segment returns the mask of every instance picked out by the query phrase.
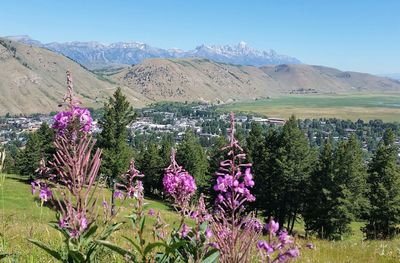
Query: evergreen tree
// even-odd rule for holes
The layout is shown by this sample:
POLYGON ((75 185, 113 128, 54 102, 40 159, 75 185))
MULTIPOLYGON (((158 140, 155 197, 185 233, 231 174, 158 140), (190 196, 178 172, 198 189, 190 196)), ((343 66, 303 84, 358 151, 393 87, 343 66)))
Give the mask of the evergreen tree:
POLYGON ((289 232, 292 232, 297 216, 302 213, 305 197, 305 192, 308 180, 313 170, 316 159, 316 154, 310 147, 305 134, 299 129, 297 120, 292 116, 285 124, 279 138, 279 146, 277 156, 277 164, 278 174, 282 187, 282 191, 278 195, 278 199, 280 202, 276 217, 282 224, 287 221, 287 228, 289 232))
POLYGON ((326 141, 319 156, 317 167, 310 178, 307 190, 307 194, 305 208, 303 215, 305 223, 305 230, 317 233, 320 238, 328 237, 335 231, 332 229, 331 222, 330 213, 333 204, 331 196, 332 196, 334 177, 334 162, 332 144, 328 141, 326 141))
MULTIPOLYGON (((133 150, 127 145, 128 133, 127 126, 132 123, 135 117, 133 110, 126 98, 122 93, 120 88, 118 88, 113 95, 105 105, 104 110, 104 114, 100 120, 99 124, 102 130, 97 139, 97 146, 103 149, 102 162, 100 170, 102 174, 106 175, 108 184, 112 189, 113 194, 115 189, 114 185, 116 178, 128 169, 130 160, 133 155, 133 150)), ((114 208, 114 198, 112 198, 112 211, 114 208)))
MULTIPOLYGON (((255 182, 257 183, 264 180, 263 175, 264 171, 262 167, 263 162, 265 157, 264 154, 264 146, 265 138, 263 132, 264 132, 262 127, 259 123, 253 122, 251 125, 251 129, 248 136, 246 140, 246 148, 247 160, 253 164, 252 171, 254 178, 255 182)), ((263 193, 264 189, 261 188, 261 185, 264 185, 264 181, 260 186, 255 186, 254 192, 257 197, 261 197, 261 200, 257 200, 253 203, 249 205, 257 210, 257 208, 259 203, 264 201, 261 196, 263 193), (260 189, 261 191, 256 192, 260 189)))
POLYGON ((272 131, 267 133, 264 149, 262 153, 265 159, 254 165, 256 187, 255 191, 257 199, 257 207, 264 211, 264 215, 267 217, 273 216, 283 227, 285 223, 289 233, 293 230, 294 224, 298 216, 302 213, 306 196, 305 192, 310 175, 313 170, 316 157, 315 151, 311 149, 304 133, 299 129, 297 121, 293 115, 285 124, 281 132, 272 131))
POLYGON ((17 155, 16 166, 18 171, 20 175, 27 175, 31 177, 35 174, 35 170, 39 167, 39 162, 41 158, 40 147, 41 147, 41 143, 39 135, 36 132, 29 135, 27 142, 24 149, 19 151, 17 155))
POLYGON ((355 136, 351 136, 348 141, 341 140, 333 155, 331 143, 326 141, 318 162, 318 167, 311 178, 308 189, 306 207, 303 215, 306 225, 306 230, 317 233, 320 238, 338 239, 350 232, 350 224, 356 217, 360 218, 361 212, 365 210, 366 204, 363 194, 365 190, 366 176, 366 168, 362 159, 362 152, 359 144, 355 136))
POLYGON ((274 129, 269 129, 265 137, 265 139, 257 154, 253 154, 252 159, 257 158, 254 156, 260 156, 259 160, 253 162, 253 171, 255 184, 254 189, 254 193, 256 197, 255 205, 258 210, 262 211, 264 216, 268 217, 267 222, 270 216, 276 216, 279 205, 278 194, 284 189, 281 179, 278 175, 277 162, 277 157, 279 146, 279 140, 278 142, 279 133, 274 129))
POLYGON ((143 183, 144 189, 146 194, 155 196, 159 196, 163 189, 162 182, 164 168, 166 168, 165 163, 166 162, 161 156, 156 144, 151 141, 141 155, 139 166, 141 172, 145 175, 143 178, 143 183))
POLYGON ((22 175, 27 175, 32 176, 35 174, 35 170, 39 167, 39 163, 42 158, 48 161, 52 161, 55 150, 53 143, 55 133, 46 123, 42 123, 39 129, 35 132, 29 134, 27 142, 24 149, 19 151, 16 155, 15 165, 18 172, 22 175))
POLYGON ((185 135, 183 141, 178 145, 177 150, 176 159, 179 165, 183 166, 194 178, 196 182, 199 192, 203 192, 207 191, 206 188, 209 181, 209 176, 208 172, 209 166, 206 154, 205 153, 198 140, 192 132, 188 131, 185 135))
POLYGON ((53 143, 55 134, 54 129, 53 129, 45 122, 43 122, 37 132, 41 146, 40 150, 41 154, 41 157, 45 159, 47 161, 53 161, 53 154, 55 154, 55 148, 53 143))
POLYGON ((368 185, 368 190, 366 195, 369 201, 370 206, 367 218, 368 222, 364 230, 366 234, 367 238, 381 239, 393 237, 397 229, 396 225, 400 223, 400 170, 397 161, 398 148, 394 143, 394 135, 392 130, 386 130, 385 134, 382 140, 379 144, 378 148, 369 166, 367 183, 368 185))
POLYGON ((248 157, 248 161, 254 163, 260 162, 262 158, 262 154, 263 144, 265 139, 263 133, 263 129, 261 125, 259 123, 253 122, 251 125, 251 129, 249 133, 249 135, 246 140, 246 150, 248 157))
POLYGON ((336 167, 338 167, 337 176, 342 176, 344 182, 350 193, 351 212, 355 218, 360 219, 367 206, 367 201, 364 194, 366 190, 367 168, 363 160, 363 154, 361 146, 358 140, 353 133, 345 144, 345 151, 341 159, 337 161, 336 167))

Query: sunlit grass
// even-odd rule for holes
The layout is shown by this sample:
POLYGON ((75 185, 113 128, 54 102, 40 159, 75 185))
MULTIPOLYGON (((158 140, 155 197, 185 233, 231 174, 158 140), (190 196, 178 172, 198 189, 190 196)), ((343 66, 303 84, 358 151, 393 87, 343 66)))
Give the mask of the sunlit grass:
MULTIPOLYGON (((5 251, 13 255, 4 262, 54 262, 44 252, 28 242, 26 238, 32 238, 37 239, 54 246, 59 246, 63 238, 59 233, 48 226, 47 222, 54 220, 55 216, 52 210, 46 207, 41 208, 39 204, 31 194, 30 185, 25 182, 17 180, 17 177, 12 178, 6 177, 4 187, 4 210, 0 210, 2 214, 0 218, 6 218, 1 223, 1 230, 6 226, 5 237, 6 242, 5 251)), ((388 241, 363 241, 363 236, 360 230, 364 223, 359 222, 352 223, 353 235, 342 241, 333 242, 314 239, 306 240, 299 239, 297 240, 302 247, 299 262, 400 262, 400 239, 388 241), (305 246, 308 242, 312 242, 317 247, 313 250, 306 249, 305 246)), ((152 208, 156 211, 161 211, 163 218, 167 223, 172 224, 178 221, 178 216, 170 207, 159 201, 151 200, 146 200, 148 204, 147 210, 152 208)), ((127 236, 134 237, 130 223, 126 222, 121 229, 112 236, 111 241, 130 248, 121 236, 127 236)), ((111 253, 104 252, 104 262, 123 262, 122 258, 111 253)), ((126 220, 125 216, 129 214, 131 210, 128 202, 125 202, 117 220, 126 220)), ((155 218, 149 217, 146 234, 148 239, 151 235, 151 227, 154 222, 155 218)), ((296 225, 296 231, 303 235, 301 222, 296 225)), ((111 194, 104 189, 101 194, 107 198, 111 194)), ((2 198, 0 195, 0 203, 2 198)))
POLYGON ((236 103, 223 106, 220 110, 227 111, 236 111, 241 112, 256 113, 270 117, 278 117, 287 118, 294 114, 299 118, 337 118, 354 120, 361 119, 367 120, 376 119, 381 119, 385 121, 400 121, 400 93, 388 94, 362 94, 332 95, 294 95, 278 97, 274 97, 270 99, 236 103))

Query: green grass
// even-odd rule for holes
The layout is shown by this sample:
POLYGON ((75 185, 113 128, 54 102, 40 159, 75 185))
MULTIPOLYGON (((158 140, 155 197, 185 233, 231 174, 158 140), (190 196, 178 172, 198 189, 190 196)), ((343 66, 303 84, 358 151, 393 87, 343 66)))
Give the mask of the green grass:
MULTIPOLYGON (((0 211, 1 215, 0 232, 4 233, 5 241, 5 247, 0 247, 0 253, 5 252, 14 254, 4 262, 54 262, 45 253, 28 242, 26 238, 33 238, 57 246, 61 244, 62 236, 46 224, 54 219, 54 212, 46 207, 41 208, 30 193, 30 185, 22 181, 18 180, 18 177, 6 177, 4 185, 0 186, 4 191, 4 196, 0 196, 0 211), (4 209, 1 201, 4 200, 4 209)), ((297 240, 302 247, 301 256, 297 262, 400 262, 400 239, 388 241, 364 241, 360 228, 364 224, 355 222, 352 226, 354 234, 342 241, 334 242, 313 239, 311 240, 297 240), (309 250, 305 248, 306 243, 311 242, 315 244, 316 250, 309 250)), ((161 212, 165 221, 171 224, 178 220, 177 214, 171 210, 168 206, 161 202, 152 200, 147 200, 149 207, 161 212)), ((131 236, 133 235, 130 224, 125 224, 121 230, 113 235, 112 241, 127 247, 127 243, 122 240, 122 235, 131 236)), ((104 262, 123 262, 121 258, 106 252, 104 258, 104 262)), ((124 216, 129 214, 130 210, 129 205, 125 205, 121 211, 119 218, 116 220, 124 220, 124 216)), ((147 228, 149 230, 155 218, 150 218, 147 228)), ((296 231, 302 232, 302 225, 298 223, 296 231)), ((109 191, 104 191, 105 198, 109 196, 109 191)))
POLYGON ((318 118, 322 117, 348 119, 354 120, 361 119, 367 120, 374 119, 381 119, 385 121, 400 121, 400 93, 388 94, 364 94, 335 95, 292 95, 248 102, 241 102, 222 106, 219 110, 226 111, 249 112, 256 113, 270 117, 278 117, 287 118, 294 113, 299 118, 318 118))

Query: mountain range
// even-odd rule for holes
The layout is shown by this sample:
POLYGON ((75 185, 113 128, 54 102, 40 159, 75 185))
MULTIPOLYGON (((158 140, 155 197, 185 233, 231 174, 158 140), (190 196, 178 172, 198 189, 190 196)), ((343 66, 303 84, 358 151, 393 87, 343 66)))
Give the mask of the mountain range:
POLYGON ((301 63, 297 58, 279 54, 275 50, 262 51, 251 48, 249 45, 242 41, 236 45, 232 46, 226 45, 201 45, 192 50, 186 51, 178 49, 165 49, 154 47, 144 43, 136 42, 122 42, 107 44, 102 44, 98 42, 81 42, 77 41, 62 43, 55 42, 51 43, 42 43, 27 36, 24 35, 20 36, 9 36, 8 39, 31 45, 48 49, 64 55, 74 60, 90 69, 96 69, 108 67, 118 67, 137 64, 148 58, 188 58, 197 57, 210 59, 214 61, 233 64, 257 66, 275 64, 296 64, 301 63))
POLYGON ((203 58, 148 58, 135 65, 116 69, 111 69, 94 72, 79 64, 75 60, 43 47, 37 47, 35 43, 25 44, 4 38, 0 38, 0 116, 9 112, 13 114, 46 113, 57 110, 66 91, 66 70, 71 71, 74 81, 74 88, 77 95, 87 107, 101 107, 117 87, 121 87, 123 92, 134 107, 141 107, 157 101, 201 101, 209 103, 220 104, 238 101, 261 99, 276 96, 292 94, 325 94, 365 92, 369 93, 400 92, 400 81, 388 78, 363 73, 344 71, 327 67, 302 64, 285 64, 258 66, 239 65, 219 62, 203 58))

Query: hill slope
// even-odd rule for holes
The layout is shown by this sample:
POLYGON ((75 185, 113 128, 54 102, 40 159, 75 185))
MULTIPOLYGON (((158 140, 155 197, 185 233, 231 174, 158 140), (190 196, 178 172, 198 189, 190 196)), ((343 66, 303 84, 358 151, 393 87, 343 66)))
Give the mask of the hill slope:
POLYGON ((300 64, 257 67, 226 64, 214 62, 208 59, 150 59, 132 67, 123 70, 112 76, 112 80, 119 84, 130 88, 153 101, 166 100, 189 101, 198 100, 203 100, 216 103, 221 102, 229 102, 295 93, 317 93, 322 94, 335 93, 374 92, 400 92, 400 82, 395 80, 362 73, 350 72, 344 72, 332 68, 300 64))
MULTIPOLYGON (((45 49, 26 45, 5 39, 0 39, 0 114, 5 114, 8 112, 13 114, 28 113, 49 112, 57 109, 66 91, 66 78, 65 71, 70 70, 74 79, 74 86, 78 97, 88 106, 94 107, 102 105, 107 97, 113 93, 116 85, 99 79, 97 76, 70 59, 45 49)), ((140 106, 146 100, 131 90, 125 91, 132 101, 140 101, 140 106)))
POLYGON ((266 66, 259 68, 269 76, 280 83, 280 86, 287 90, 291 90, 293 93, 300 92, 306 92, 311 89, 311 93, 314 89, 318 93, 341 93, 362 91, 369 92, 400 92, 400 81, 364 73, 341 71, 337 69, 322 66, 304 65, 285 65, 271 66, 266 66))

